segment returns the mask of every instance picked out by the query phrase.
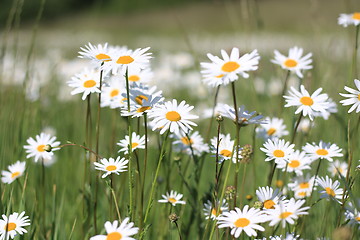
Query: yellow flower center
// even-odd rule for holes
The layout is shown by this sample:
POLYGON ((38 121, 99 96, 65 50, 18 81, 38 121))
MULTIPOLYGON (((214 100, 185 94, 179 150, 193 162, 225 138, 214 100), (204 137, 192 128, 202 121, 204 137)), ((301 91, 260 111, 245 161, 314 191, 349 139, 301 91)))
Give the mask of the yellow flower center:
POLYGON ((173 198, 169 198, 168 201, 171 203, 176 203, 177 201, 177 200, 173 198))
POLYGON ((280 150, 275 150, 273 153, 274 156, 280 158, 285 156, 285 155, 284 151, 280 150))
POLYGON ((324 149, 318 149, 316 152, 316 154, 324 156, 328 155, 328 151, 324 149))
POLYGON ((224 156, 225 157, 230 157, 232 153, 231 151, 224 149, 220 151, 220 155, 224 156))
POLYGON ((304 191, 300 192, 298 192, 298 196, 303 197, 307 196, 306 195, 306 192, 304 191))
POLYGON ((270 199, 268 201, 267 199, 264 203, 264 207, 267 209, 274 209, 275 207, 274 208, 275 202, 270 199))
POLYGON ((117 169, 118 168, 114 165, 110 165, 106 167, 106 170, 109 171, 113 171, 117 169))
POLYGON ((111 61, 111 57, 110 56, 106 54, 101 53, 95 56, 98 60, 106 61, 105 62, 111 61))
POLYGON ((355 221, 356 220, 360 222, 360 217, 355 217, 355 221))
POLYGON ((307 182, 303 182, 299 184, 299 186, 301 189, 305 189, 309 188, 309 183, 307 182))
POLYGON ((314 102, 313 101, 311 97, 305 96, 301 98, 300 101, 303 105, 309 106, 313 105, 314 102))
POLYGON ((279 218, 284 219, 290 216, 291 214, 292 216, 292 212, 284 212, 280 214, 279 218))
POLYGON ((142 105, 144 99, 145 100, 147 101, 148 99, 149 98, 143 95, 138 95, 135 99, 135 100, 138 104, 142 105))
POLYGON ((276 182, 276 186, 280 188, 281 187, 285 184, 284 183, 282 180, 277 180, 276 182))
POLYGON ((109 233, 106 238, 106 240, 120 240, 122 239, 122 235, 118 232, 111 232, 113 233, 109 233))
POLYGON ((139 108, 138 107, 137 112, 143 112, 147 110, 150 110, 152 108, 149 106, 144 106, 139 108))
POLYGON ((16 224, 11 222, 12 223, 7 223, 5 226, 4 230, 8 232, 16 229, 17 225, 16 224))
POLYGON ((223 74, 221 74, 214 77, 218 78, 221 78, 225 75, 223 74))
POLYGON ((234 222, 234 225, 239 228, 242 227, 242 228, 247 226, 251 223, 250 222, 247 218, 240 218, 238 219, 234 222))
POLYGON ((166 113, 166 119, 170 121, 180 121, 181 119, 181 117, 179 113, 175 111, 170 111, 166 113))
POLYGON ((297 160, 291 160, 291 162, 287 165, 292 168, 296 168, 300 166, 300 162, 297 160))
POLYGON ((183 144, 188 145, 193 144, 193 140, 191 138, 190 140, 186 137, 182 137, 181 140, 183 144))
POLYGON ((133 143, 132 144, 132 149, 138 146, 139 144, 135 142, 133 143))
POLYGON ((334 190, 329 187, 326 187, 325 189, 327 194, 333 197, 335 197, 335 192, 333 191, 334 190))
POLYGON ((297 66, 298 64, 298 62, 292 59, 287 59, 284 63, 285 66, 289 68, 292 68, 297 66))
POLYGON ((137 75, 132 75, 128 77, 128 80, 134 82, 136 82, 140 80, 140 77, 137 75))
POLYGON ((276 129, 274 128, 270 128, 267 132, 268 135, 271 136, 276 132, 276 129))
POLYGON ((360 102, 360 95, 359 93, 357 97, 358 99, 360 102))
POLYGON ((44 152, 45 150, 44 149, 45 145, 40 145, 37 147, 37 151, 40 152, 44 152))
POLYGON ((19 171, 17 172, 12 173, 11 177, 12 179, 20 175, 20 172, 19 171))
POLYGON ((92 80, 88 80, 84 82, 83 85, 85 88, 91 88, 95 86, 96 85, 96 81, 92 80))
POLYGON ((223 212, 220 210, 219 209, 219 214, 218 213, 216 209, 214 208, 212 208, 211 213, 212 215, 217 216, 220 214, 223 212))
POLYGON ((227 62, 222 66, 222 71, 227 72, 232 72, 239 68, 240 66, 237 62, 231 61, 227 62))
POLYGON ((116 62, 118 64, 129 64, 133 62, 135 60, 130 56, 121 56, 121 58, 120 56, 116 62))
POLYGON ((112 98, 118 95, 119 94, 119 90, 115 89, 111 91, 110 94, 110 95, 112 98))
POLYGON ((352 16, 353 19, 355 20, 359 20, 360 22, 360 12, 355 12, 352 16))

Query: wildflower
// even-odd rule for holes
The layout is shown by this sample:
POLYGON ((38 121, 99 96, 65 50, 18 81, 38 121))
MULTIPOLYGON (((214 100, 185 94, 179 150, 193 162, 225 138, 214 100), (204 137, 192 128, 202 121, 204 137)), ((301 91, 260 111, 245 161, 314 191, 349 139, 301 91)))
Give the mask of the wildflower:
POLYGON ((169 203, 173 205, 174 207, 177 204, 186 204, 186 202, 181 200, 180 200, 183 196, 183 194, 178 193, 175 191, 171 190, 170 195, 167 191, 166 195, 162 195, 163 199, 158 200, 158 202, 165 203, 169 203))
POLYGON ((286 233, 285 237, 281 236, 283 235, 276 236, 272 236, 268 237, 269 238, 264 237, 260 239, 254 239, 257 240, 295 240, 299 239, 300 235, 295 235, 295 233, 286 233))
POLYGON ((116 219, 112 224, 109 220, 104 224, 107 235, 97 235, 90 238, 90 240, 107 240, 111 239, 136 240, 130 236, 132 236, 138 233, 139 229, 140 228, 134 227, 134 222, 129 222, 129 218, 127 217, 121 222, 119 227, 119 223, 116 219))
POLYGON ((53 157, 53 151, 58 150, 59 150, 59 148, 55 148, 60 145, 60 141, 56 141, 56 137, 44 133, 40 133, 40 135, 36 135, 35 140, 31 137, 27 139, 27 143, 30 145, 25 145, 24 148, 26 149, 26 153, 29 154, 25 157, 29 158, 34 157, 35 162, 36 162, 40 159, 49 159, 53 157), (49 152, 45 150, 46 145, 50 145, 53 149, 49 152))
POLYGON ((312 69, 311 62, 312 64, 312 53, 308 53, 308 54, 302 57, 303 51, 303 49, 296 46, 294 47, 289 49, 289 53, 288 57, 284 56, 285 55, 280 54, 280 52, 276 50, 274 51, 275 57, 275 59, 270 61, 272 62, 279 65, 284 69, 286 69, 292 72, 295 72, 296 74, 299 78, 303 78, 302 70, 305 70, 312 69))
POLYGON ((27 230, 23 227, 31 225, 30 224, 30 220, 28 216, 25 216, 25 211, 24 211, 20 213, 20 214, 16 212, 12 213, 9 217, 3 214, 1 219, 0 220, 0 238, 1 240, 5 239, 8 240, 9 238, 14 239, 18 234, 20 235, 24 235, 22 234, 27 233, 27 230))
MULTIPOLYGON (((348 113, 350 113, 356 109, 356 113, 360 112, 360 80, 355 79, 354 82, 357 88, 357 90, 351 88, 346 86, 343 88, 350 94, 344 94, 340 93, 340 95, 347 98, 348 99, 342 100, 339 102, 344 106, 352 105, 350 109, 349 108, 348 113)), ((360 16, 360 13, 359 14, 360 16)))
MULTIPOLYGON (((265 123, 265 122, 262 115, 257 115, 256 112, 257 111, 249 112, 245 110, 245 106, 242 105, 238 110, 238 123, 242 126, 246 126, 250 124, 258 124, 265 123)), ((219 109, 220 116, 221 115, 232 120, 236 123, 236 118, 235 109, 227 104, 222 105, 223 109, 219 109)))
POLYGON ((189 120, 198 118, 198 116, 189 113, 194 107, 189 105, 183 100, 178 106, 177 100, 173 99, 173 101, 169 101, 162 104, 156 105, 149 114, 149 118, 155 118, 152 120, 153 124, 153 131, 161 127, 160 134, 162 134, 169 129, 173 133, 178 134, 182 130, 183 132, 187 132, 192 129, 191 126, 196 126, 196 124, 189 120))
POLYGON ((284 119, 267 117, 264 119, 265 123, 261 123, 257 129, 256 127, 256 130, 257 134, 265 140, 269 139, 280 138, 289 134, 289 133, 286 129, 286 125, 284 125, 283 120, 284 119))
POLYGON ((263 144, 264 148, 260 148, 261 152, 262 151, 266 153, 267 157, 264 161, 269 161, 274 160, 277 164, 283 161, 289 162, 289 158, 290 156, 294 151, 294 149, 293 149, 295 145, 285 141, 284 139, 276 139, 274 140, 268 139, 268 141, 263 144))
POLYGON ((338 24, 343 26, 344 27, 348 27, 346 26, 351 25, 358 26, 360 23, 360 12, 353 12, 355 13, 345 14, 340 14, 339 18, 338 19, 338 24))
POLYGON ((79 51, 79 57, 82 58, 87 58, 92 60, 95 62, 100 63, 110 61, 111 59, 109 52, 108 43, 103 44, 105 45, 98 44, 97 46, 90 43, 87 44, 89 45, 85 45, 85 48, 81 47, 79 48, 83 51, 79 51))
POLYGON ((203 139, 201 135, 200 135, 198 131, 192 133, 187 136, 184 133, 176 134, 175 135, 176 140, 173 143, 175 150, 180 151, 182 151, 189 155, 193 154, 197 156, 201 156, 201 154, 205 152, 209 152, 209 145, 205 144, 203 139))
POLYGON ((204 207, 203 209, 205 217, 206 215, 205 219, 209 219, 215 220, 225 212, 227 212, 229 207, 225 199, 223 199, 223 201, 221 205, 220 206, 220 201, 217 201, 217 206, 213 206, 212 202, 209 199, 205 204, 204 202, 204 207), (219 208, 219 212, 218 210, 219 208))
POLYGON ((113 173, 117 174, 118 176, 120 172, 128 171, 125 169, 127 168, 127 164, 129 161, 130 160, 125 160, 125 158, 120 159, 120 157, 119 155, 116 159, 110 158, 108 159, 104 158, 99 161, 102 163, 96 162, 94 162, 95 168, 97 170, 103 171, 105 172, 102 176, 102 178, 104 178, 113 173))
MULTIPOLYGON (((358 209, 357 209, 352 202, 349 202, 346 208, 345 215, 346 220, 349 220, 348 224, 351 225, 357 225, 360 230, 360 213, 358 209)), ((359 204, 359 201, 358 202, 359 204)))
POLYGON ((177 222, 177 221, 180 217, 176 215, 178 214, 173 213, 168 216, 170 217, 168 217, 170 222, 177 222))
POLYGON ((267 186, 265 187, 259 187, 257 191, 256 189, 256 194, 260 202, 261 201, 263 204, 263 208, 268 209, 273 209, 280 201, 284 200, 285 197, 281 196, 281 194, 279 190, 277 189, 274 191, 271 187, 267 186))
POLYGON ((22 162, 18 161, 17 162, 13 164, 8 166, 9 171, 5 171, 4 169, 1 173, 3 175, 1 179, 2 182, 5 183, 9 184, 16 180, 18 178, 22 176, 25 170, 26 166, 26 162, 22 162))
POLYGON ((305 133, 303 134, 308 134, 310 130, 314 125, 314 122, 309 120, 310 119, 304 118, 302 118, 299 124, 297 131, 300 132, 305 133))
POLYGON ((253 71, 257 69, 260 57, 258 54, 257 49, 240 57, 239 48, 233 48, 229 57, 225 50, 221 50, 222 59, 209 53, 207 54, 208 58, 213 62, 207 63, 202 62, 200 66, 204 69, 201 72, 204 78, 203 81, 209 85, 209 86, 216 87, 220 85, 227 85, 228 83, 236 81, 240 74, 244 79, 249 77, 248 71, 253 71))
POLYGON ((324 112, 315 112, 313 113, 314 117, 321 117, 325 120, 328 120, 331 114, 333 113, 337 113, 338 111, 336 103, 330 98, 328 98, 327 103, 328 101, 328 105, 324 112))
POLYGON ((67 82, 69 86, 75 88, 71 93, 71 95, 80 94, 78 93, 83 93, 82 98, 82 100, 85 100, 88 95, 95 92, 99 93, 101 92, 99 88, 100 86, 100 72, 94 69, 90 70, 86 69, 84 71, 79 74, 75 75, 71 80, 67 82))
POLYGON ((303 170, 307 169, 311 169, 310 165, 312 161, 311 160, 306 154, 307 153, 297 150, 296 151, 290 154, 288 160, 289 158, 289 162, 281 161, 278 163, 277 168, 282 169, 282 171, 293 172, 295 172, 297 176, 302 175, 303 175, 303 170))
POLYGON ((141 70, 137 69, 129 69, 128 75, 128 79, 130 83, 148 83, 152 79, 154 74, 153 73, 149 67, 145 67, 147 68, 141 70))
POLYGON ((313 120, 314 114, 314 112, 325 112, 329 108, 328 95, 323 93, 324 94, 319 94, 322 90, 322 88, 317 89, 314 93, 310 96, 308 92, 302 84, 300 87, 301 92, 297 91, 295 88, 291 87, 291 89, 289 92, 290 96, 284 96, 286 103, 285 107, 298 106, 298 108, 295 113, 296 114, 302 112, 303 116, 309 116, 310 120, 313 120))
POLYGON ((298 198, 304 198, 310 196, 313 189, 313 187, 315 183, 315 176, 311 176, 310 174, 305 175, 300 175, 292 179, 292 182, 289 183, 288 186, 294 193, 295 197, 298 198))
POLYGON ((329 165, 328 170, 332 175, 334 177, 338 175, 345 176, 347 175, 348 168, 348 164, 346 162, 342 162, 338 160, 336 160, 331 164, 329 165))
MULTIPOLYGON (((142 136, 138 135, 134 132, 132 133, 131 144, 131 150, 132 152, 137 149, 145 149, 145 136, 142 136)), ((125 139, 121 140, 116 144, 121 147, 123 147, 117 152, 123 152, 126 154, 130 153, 129 152, 129 148, 130 140, 128 134, 127 136, 126 134, 125 139)))
POLYGON ((123 99, 122 95, 126 90, 124 84, 125 83, 121 81, 120 82, 118 77, 116 77, 112 76, 104 85, 102 88, 101 103, 101 107, 108 107, 115 108, 120 107, 118 103, 121 102, 117 99, 123 99))
POLYGON ((313 144, 307 143, 303 148, 303 149, 313 161, 317 160, 318 159, 325 159, 329 161, 329 162, 333 162, 333 157, 341 157, 343 156, 342 151, 343 150, 336 145, 337 144, 326 143, 322 141, 320 141, 318 146, 314 143, 311 143, 313 144))
POLYGON ((262 231, 266 230, 258 224, 264 222, 264 215, 259 209, 251 208, 247 205, 245 205, 242 211, 240 208, 235 207, 235 210, 231 210, 230 212, 224 212, 223 215, 218 217, 218 224, 219 224, 218 228, 230 227, 231 229, 230 233, 236 238, 238 238, 243 230, 249 237, 253 236, 257 236, 257 232, 254 230, 262 231))
MULTIPOLYGON (((225 135, 220 133, 219 138, 215 137, 211 139, 211 153, 216 154, 212 156, 216 156, 217 151, 218 153, 219 159, 219 163, 221 163, 225 160, 229 160, 230 158, 235 164, 236 162, 236 150, 235 150, 235 154, 233 154, 233 150, 235 149, 234 142, 236 141, 232 140, 230 134, 225 135)), ((239 152, 238 157, 241 158, 241 150, 239 146, 239 152)))
POLYGON ((343 189, 338 187, 340 186, 340 185, 339 181, 335 180, 333 183, 333 180, 327 176, 324 177, 326 178, 319 177, 316 179, 317 183, 324 189, 319 193, 323 194, 319 197, 322 198, 332 199, 334 200, 341 204, 341 202, 337 199, 342 199, 343 189))

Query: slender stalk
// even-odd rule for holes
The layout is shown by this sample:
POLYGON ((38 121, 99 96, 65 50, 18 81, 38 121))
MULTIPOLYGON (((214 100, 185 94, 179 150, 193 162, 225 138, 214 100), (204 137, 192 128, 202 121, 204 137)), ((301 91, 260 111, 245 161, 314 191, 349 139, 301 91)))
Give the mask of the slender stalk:
MULTIPOLYGON (((113 199, 117 214, 117 217, 120 222, 121 222, 121 217, 119 209, 117 202, 117 200, 115 192, 113 188, 113 179, 111 175, 110 182, 110 186, 109 184, 110 189, 113 199)), ((111 210, 112 212, 112 209, 111 210)))
POLYGON ((219 185, 219 178, 220 176, 218 175, 219 171, 218 172, 219 158, 219 147, 221 139, 220 140, 221 123, 222 122, 218 121, 217 134, 217 143, 216 150, 215 167, 215 179, 214 196, 214 207, 217 208, 218 191, 219 185))
POLYGON ((243 163, 244 166, 243 171, 242 182, 240 192, 240 197, 241 195, 240 202, 240 203, 241 208, 243 203, 244 189, 245 181, 246 177, 246 173, 247 163, 243 163))
POLYGON ((272 167, 270 172, 268 176, 268 186, 271 186, 274 174, 274 173, 276 169, 277 164, 276 163, 272 161, 271 164, 273 165, 271 165, 272 167))
POLYGON ((215 116, 215 110, 217 103, 218 95, 220 88, 220 86, 218 86, 215 93, 213 106, 212 113, 212 117, 210 118, 209 125, 207 132, 207 134, 205 138, 205 142, 208 142, 210 138, 211 134, 212 125, 213 121, 213 119, 215 116))
POLYGON ((177 228, 179 236, 179 239, 182 240, 181 232, 179 227, 176 221, 174 222, 177 228))
POLYGON ((353 54, 352 67, 352 76, 351 81, 356 78, 357 78, 357 59, 358 45, 359 31, 360 25, 358 25, 356 26, 355 37, 354 50, 353 54))
POLYGON ((55 147, 58 148, 62 148, 68 146, 77 146, 86 150, 92 153, 99 159, 103 158, 102 157, 102 156, 98 154, 94 151, 89 148, 79 144, 71 143, 67 143, 69 144, 65 144, 55 147))
POLYGON ((147 165, 148 149, 148 137, 147 118, 147 113, 144 113, 144 122, 145 140, 144 161, 143 177, 142 180, 140 206, 140 231, 141 233, 143 223, 144 205, 145 184, 146 176, 147 165))
POLYGON ((42 225, 43 235, 46 239, 46 196, 46 191, 45 180, 46 182, 45 173, 45 167, 43 157, 41 160, 41 169, 42 175, 41 173, 41 178, 42 194, 41 192, 42 198, 42 221, 43 221, 41 225, 42 225))
MULTIPOLYGON (((237 192, 238 182, 239 162, 239 139, 240 127, 238 111, 237 105, 236 96, 235 82, 232 82, 232 93, 235 111, 235 116, 236 132, 235 147, 236 161, 236 165, 234 179, 235 194, 234 197, 234 208, 237 204, 237 192)), ((230 155, 233 156, 233 155, 234 154, 230 155)))
POLYGON ((297 132, 298 127, 301 121, 303 115, 301 114, 300 114, 298 119, 293 130, 291 140, 291 144, 292 144, 294 143, 297 132))

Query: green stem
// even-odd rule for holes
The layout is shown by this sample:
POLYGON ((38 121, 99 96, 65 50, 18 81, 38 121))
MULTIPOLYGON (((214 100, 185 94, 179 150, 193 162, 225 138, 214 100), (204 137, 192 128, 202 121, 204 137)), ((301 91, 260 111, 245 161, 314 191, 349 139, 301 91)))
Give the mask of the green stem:
MULTIPOLYGON (((237 204, 237 194, 238 182, 239 162, 239 141, 240 127, 238 111, 237 105, 236 96, 235 82, 232 82, 232 91, 233 101, 235 110, 235 114, 236 134, 235 145, 236 163, 234 179, 235 194, 234 197, 234 208, 237 204)), ((231 159, 232 160, 233 153, 232 152, 231 159)))
POLYGON ((290 75, 290 71, 289 69, 286 73, 286 74, 283 87, 280 97, 280 115, 281 115, 284 108, 283 106, 284 104, 284 97, 283 97, 285 94, 287 88, 288 80, 290 75))
POLYGON ((353 79, 357 78, 357 57, 358 45, 359 31, 360 25, 357 25, 356 27, 355 36, 355 40, 353 56, 352 65, 352 77, 351 81, 353 81, 353 79))

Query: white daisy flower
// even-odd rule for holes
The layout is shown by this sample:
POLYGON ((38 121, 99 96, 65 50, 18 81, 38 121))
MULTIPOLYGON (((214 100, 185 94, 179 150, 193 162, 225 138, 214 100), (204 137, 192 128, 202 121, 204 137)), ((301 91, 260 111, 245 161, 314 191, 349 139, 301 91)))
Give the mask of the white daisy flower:
POLYGON ((94 69, 90 70, 86 69, 84 71, 79 74, 77 74, 69 81, 67 83, 69 86, 74 88, 74 89, 71 93, 71 95, 82 93, 82 100, 85 100, 88 95, 95 92, 99 93, 101 92, 99 88, 100 86, 100 72, 94 69))
POLYGON ((225 50, 221 50, 221 52, 223 59, 208 53, 207 56, 213 62, 209 63, 202 62, 200 66, 204 69, 201 72, 204 78, 203 81, 212 87, 216 87, 220 85, 225 85, 238 79, 240 74, 244 79, 249 77, 248 71, 252 71, 257 70, 260 57, 258 54, 257 49, 240 57, 239 48, 233 48, 229 57, 225 50))
POLYGON ((256 131, 258 135, 259 136, 265 140, 269 139, 280 138, 289 134, 289 133, 286 129, 286 125, 284 124, 284 120, 279 118, 274 117, 274 118, 267 117, 264 119, 265 123, 261 123, 257 129, 256 127, 256 131))
POLYGON ((103 171, 105 172, 102 176, 102 178, 104 178, 113 173, 119 175, 120 172, 124 172, 127 171, 127 163, 130 161, 123 158, 121 158, 121 160, 119 155, 116 159, 110 158, 108 159, 104 158, 99 161, 102 163, 96 162, 94 162, 95 168, 97 170, 103 171))
POLYGON ((256 190, 256 194, 258 198, 258 200, 262 202, 264 207, 264 209, 272 209, 281 201, 285 199, 285 197, 281 195, 281 193, 277 188, 274 192, 273 188, 272 188, 268 186, 264 187, 260 187, 256 190))
POLYGON ((230 234, 237 238, 238 238, 243 230, 249 237, 254 236, 258 236, 256 231, 264 231, 264 228, 258 224, 264 222, 264 215, 259 209, 251 208, 247 205, 246 204, 242 210, 236 207, 235 206, 235 210, 231 210, 230 212, 224 212, 222 215, 218 217, 218 224, 219 224, 218 228, 227 228, 227 227, 231 228, 230 234))
POLYGON ((96 45, 92 45, 89 41, 88 45, 85 45, 85 47, 80 47, 81 51, 79 51, 79 57, 82 58, 87 58, 92 60, 97 63, 100 63, 110 61, 111 59, 109 52, 108 43, 103 44, 105 45, 100 44, 96 45))
POLYGON ((308 134, 311 128, 315 126, 315 122, 314 121, 310 121, 310 120, 306 118, 302 118, 299 124, 297 131, 300 132, 305 133, 303 134, 308 134))
POLYGON ((341 204, 342 203, 338 200, 341 199, 342 199, 343 192, 343 188, 339 188, 340 184, 340 182, 336 180, 333 183, 333 180, 327 176, 324 177, 326 178, 318 177, 316 180, 319 186, 323 188, 323 189, 324 190, 320 191, 321 195, 320 198, 326 198, 327 200, 332 199, 336 201, 341 204))
POLYGON ((171 190, 171 191, 169 194, 167 191, 166 195, 162 195, 163 199, 158 200, 158 202, 165 203, 169 203, 173 205, 174 207, 177 204, 186 204, 186 202, 181 200, 180 200, 183 196, 183 194, 178 193, 175 191, 171 190))
POLYGON ((328 105, 324 112, 313 112, 314 117, 321 117, 325 120, 328 120, 330 116, 332 113, 336 113, 338 112, 337 105, 331 98, 328 98, 327 103, 328 101, 328 105))
MULTIPOLYGON (((246 111, 244 105, 242 105, 238 110, 238 123, 242 126, 246 126, 250 124, 258 124, 267 123, 263 120, 263 116, 256 113, 256 111, 250 112, 246 111)), ((222 104, 222 109, 218 109, 221 116, 228 118, 235 122, 236 122, 236 118, 235 109, 227 104, 222 104)))
POLYGON ((346 27, 350 25, 354 25, 356 26, 360 24, 360 12, 353 12, 355 13, 345 14, 340 14, 339 18, 338 19, 338 24, 343 26, 346 27))
MULTIPOLYGON (((350 221, 347 224, 355 226, 357 225, 360 230, 360 213, 358 209, 354 206, 352 202, 349 202, 346 208, 345 215, 345 219, 350 221)), ((359 199, 358 201, 358 207, 359 205, 359 199)))
POLYGON ((49 159, 53 157, 53 151, 58 150, 59 150, 59 148, 55 148, 60 145, 60 141, 56 141, 56 137, 44 133, 40 133, 40 135, 36 135, 35 139, 34 140, 31 136, 27 141, 28 145, 23 146, 26 150, 27 156, 25 157, 30 158, 34 157, 34 161, 36 162, 40 159, 49 159), (47 150, 48 146, 46 145, 51 145, 51 150, 47 150))
POLYGON ((8 171, 3 170, 1 173, 2 175, 1 181, 4 183, 10 184, 18 178, 22 176, 26 168, 26 162, 22 162, 18 161, 17 162, 13 164, 8 166, 8 171))
MULTIPOLYGON (((228 212, 229 207, 225 199, 223 199, 221 206, 219 206, 215 207, 209 199, 204 205, 203 212, 204 210, 205 219, 209 219, 215 220, 225 212, 228 212), (218 213, 217 209, 219 207, 219 211, 218 213)), ((217 201, 217 204, 220 205, 220 203, 221 202, 217 201)))
POLYGON ((342 100, 339 102, 344 106, 352 105, 348 111, 348 113, 350 113, 356 109, 356 113, 359 113, 360 111, 360 81, 357 79, 355 79, 354 82, 357 88, 357 90, 351 88, 346 86, 343 88, 350 94, 346 94, 340 93, 340 95, 348 99, 342 100))
POLYGON ((288 57, 284 56, 280 52, 276 50, 274 51, 275 57, 275 59, 270 61, 281 66, 282 68, 296 73, 296 74, 299 78, 303 78, 302 70, 305 70, 312 69, 311 62, 312 64, 312 53, 308 53, 307 55, 303 56, 303 49, 296 46, 294 47, 289 49, 289 53, 288 57))
POLYGON ((311 176, 310 174, 305 175, 300 175, 292 179, 292 182, 288 183, 288 187, 293 191, 296 198, 304 198, 310 196, 313 189, 313 187, 315 183, 315 176, 311 176))
POLYGON ((314 112, 325 112, 329 108, 328 95, 323 93, 324 94, 319 94, 322 90, 322 88, 317 89, 310 97, 310 95, 303 85, 301 85, 300 88, 301 92, 297 91, 295 88, 291 87, 291 89, 289 92, 290 96, 284 96, 286 103, 285 107, 299 106, 295 113, 296 114, 302 112, 303 116, 309 116, 310 120, 313 120, 314 114, 314 112))
POLYGON ((266 210, 266 214, 268 214, 268 220, 270 221, 269 226, 274 226, 278 224, 279 223, 281 223, 283 229, 284 228, 286 227, 286 223, 288 223, 292 225, 296 223, 295 222, 294 220, 298 219, 300 215, 306 215, 308 214, 307 210, 311 208, 309 207, 302 207, 302 206, 305 202, 305 200, 297 200, 297 201, 293 198, 289 199, 291 200, 287 200, 280 202, 278 206, 277 206, 273 209, 268 209, 266 210))
POLYGON ((150 111, 148 116, 153 119, 153 131, 161 128, 160 133, 161 135, 169 129, 172 133, 178 134, 180 131, 187 132, 193 128, 190 126, 198 126, 193 122, 189 120, 193 119, 197 119, 199 117, 189 113, 194 107, 189 105, 183 100, 178 106, 177 100, 173 99, 174 100, 166 102, 163 104, 158 104, 150 111))
MULTIPOLYGON (((215 157, 218 150, 219 162, 219 164, 223 162, 224 160, 228 160, 231 159, 235 164, 236 162, 236 154, 235 145, 234 147, 235 140, 231 140, 231 138, 230 134, 225 135, 220 133, 219 138, 219 143, 218 142, 218 138, 216 137, 212 138, 211 141, 211 153, 214 153, 213 157, 215 157), (217 145, 219 144, 218 149, 217 151, 217 145), (235 153, 233 155, 233 149, 235 153)), ((239 146, 239 152, 238 157, 240 160, 241 156, 241 149, 239 146)))
POLYGON ((260 239, 254 239, 257 240, 298 240, 300 236, 301 235, 295 235, 295 233, 286 233, 285 237, 281 236, 283 235, 276 236, 272 236, 268 237, 269 238, 264 237, 260 239))
POLYGON ((175 136, 176 140, 173 143, 175 151, 180 151, 184 152, 189 155, 192 155, 193 150, 193 154, 197 156, 201 156, 204 152, 209 152, 209 145, 205 144, 203 139, 201 135, 200 135, 198 131, 197 131, 190 134, 188 134, 189 138, 183 133, 177 134, 175 136))
POLYGON ((313 161, 317 160, 318 159, 325 159, 329 161, 329 162, 333 162, 333 158, 336 157, 341 157, 343 156, 342 151, 343 150, 336 145, 337 144, 326 143, 322 141, 321 140, 317 146, 314 142, 312 144, 308 143, 303 147, 303 151, 305 151, 312 160, 313 161))
MULTIPOLYGON (((129 69, 128 75, 128 79, 130 83, 147 83, 151 81, 154 75, 154 74, 149 67, 146 68, 141 70, 137 69, 129 69)), ((125 81, 125 78, 124 79, 125 81)))
POLYGON ((283 161, 289 162, 289 158, 290 156, 294 151, 294 147, 295 145, 285 141, 284 139, 273 139, 275 140, 268 139, 268 141, 263 144, 264 148, 260 148, 260 150, 264 152, 267 156, 268 157, 264 160, 267 161, 275 160, 277 164, 283 161))
POLYGON ((348 168, 348 164, 346 162, 342 162, 338 160, 335 160, 335 161, 329 164, 328 171, 331 173, 332 177, 339 176, 339 174, 344 177, 347 175, 348 168))
POLYGON ((90 240, 135 240, 135 238, 130 237, 138 233, 139 229, 138 227, 134 227, 134 223, 133 222, 129 222, 129 218, 127 217, 121 222, 119 227, 119 223, 116 219, 112 224, 109 220, 104 224, 107 235, 97 235, 90 238, 90 240))
MULTIPOLYGON (((132 132, 132 136, 131 141, 132 147, 131 145, 132 152, 137 149, 145 149, 145 136, 142 136, 138 135, 134 132, 132 132)), ((116 144, 121 147, 123 147, 117 152, 123 152, 126 154, 128 154, 129 150, 128 152, 129 148, 130 140, 128 134, 127 136, 126 134, 125 139, 121 140, 116 144)))
POLYGON ((16 237, 14 236, 22 235, 28 231, 23 227, 31 225, 30 224, 30 220, 28 216, 25 216, 25 211, 24 211, 20 213, 20 214, 16 212, 12 213, 9 217, 3 214, 1 219, 0 220, 0 239, 3 240, 13 239, 16 237))
POLYGON ((102 87, 101 102, 101 107, 108 107, 117 108, 112 106, 118 105, 113 102, 118 102, 119 97, 121 101, 122 98, 123 100, 122 94, 126 92, 126 89, 124 85, 124 82, 122 81, 117 77, 112 76, 102 87))
POLYGON ((311 169, 310 165, 312 161, 311 160, 306 154, 307 153, 297 150, 296 151, 290 154, 288 163, 284 161, 280 161, 277 166, 277 168, 282 169, 282 171, 293 172, 295 172, 297 176, 303 175, 303 170, 307 169, 311 169))

